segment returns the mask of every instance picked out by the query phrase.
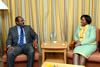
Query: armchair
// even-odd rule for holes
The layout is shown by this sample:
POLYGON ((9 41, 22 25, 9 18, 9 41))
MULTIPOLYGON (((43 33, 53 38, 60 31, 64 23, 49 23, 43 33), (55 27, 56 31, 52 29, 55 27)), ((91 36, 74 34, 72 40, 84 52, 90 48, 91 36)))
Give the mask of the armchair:
MULTIPOLYGON (((17 56, 16 55, 15 62, 15 67, 26 67, 27 65, 27 56, 25 54, 21 54, 17 56)), ((35 54, 34 58, 34 62, 33 67, 39 67, 39 56, 38 47, 34 46, 35 50, 35 52, 34 56, 35 54)), ((3 64, 4 67, 7 67, 7 53, 6 55, 7 49, 4 49, 5 53, 2 58, 3 64)), ((35 44, 34 41, 33 39, 33 44, 35 44)))
MULTIPOLYGON (((92 54, 88 59, 86 65, 86 67, 99 67, 100 65, 100 50, 99 52, 100 48, 100 29, 97 28, 96 31, 96 37, 97 47, 98 45, 97 51, 92 54)), ((72 41, 72 42, 69 47, 70 49, 70 51, 69 49, 67 53, 68 61, 67 59, 68 63, 68 64, 72 64, 73 52, 74 47, 75 43, 75 41, 72 41)))

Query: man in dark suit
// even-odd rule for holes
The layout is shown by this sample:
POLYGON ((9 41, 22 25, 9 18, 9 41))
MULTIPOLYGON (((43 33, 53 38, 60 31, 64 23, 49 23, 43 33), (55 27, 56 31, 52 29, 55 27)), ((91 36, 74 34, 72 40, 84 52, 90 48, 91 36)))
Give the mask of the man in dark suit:
POLYGON ((8 67, 14 67, 14 60, 16 56, 23 53, 27 55, 28 60, 27 67, 32 67, 32 65, 34 61, 34 52, 33 43, 32 44, 33 40, 35 41, 35 45, 34 46, 37 47, 37 42, 38 36, 37 35, 32 29, 29 25, 24 25, 24 19, 20 16, 19 16, 15 18, 16 26, 13 27, 9 29, 8 37, 7 42, 7 61, 8 67))

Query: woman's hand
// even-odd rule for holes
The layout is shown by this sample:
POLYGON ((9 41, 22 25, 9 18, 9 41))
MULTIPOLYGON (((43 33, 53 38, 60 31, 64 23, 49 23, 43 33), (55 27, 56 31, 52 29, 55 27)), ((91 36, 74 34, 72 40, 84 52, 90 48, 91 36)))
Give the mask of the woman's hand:
POLYGON ((80 41, 76 41, 75 47, 80 45, 82 43, 80 41))

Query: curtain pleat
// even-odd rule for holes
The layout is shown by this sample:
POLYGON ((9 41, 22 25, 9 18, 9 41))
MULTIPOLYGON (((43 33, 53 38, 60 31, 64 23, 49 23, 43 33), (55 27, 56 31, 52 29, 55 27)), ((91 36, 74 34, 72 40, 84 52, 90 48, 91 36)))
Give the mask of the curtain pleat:
POLYGON ((51 33, 54 36, 55 40, 60 41, 67 41, 69 43, 73 40, 73 36, 77 28, 77 25, 80 24, 80 18, 82 14, 87 14, 91 16, 92 18, 92 25, 96 26, 96 27, 100 28, 100 0, 2 0, 6 5, 7 3, 8 9, 9 7, 8 11, 0 11, 0 24, 3 26, 0 26, 2 33, 0 32, 2 38, 1 39, 2 43, 3 41, 4 47, 2 48, 6 48, 6 41, 9 28, 15 25, 15 17, 18 16, 22 16, 25 20, 25 24, 27 25, 31 25, 31 26, 38 35, 39 36, 39 40, 38 42, 39 46, 39 50, 41 53, 40 44, 44 41, 50 41, 51 38, 50 37, 51 33))

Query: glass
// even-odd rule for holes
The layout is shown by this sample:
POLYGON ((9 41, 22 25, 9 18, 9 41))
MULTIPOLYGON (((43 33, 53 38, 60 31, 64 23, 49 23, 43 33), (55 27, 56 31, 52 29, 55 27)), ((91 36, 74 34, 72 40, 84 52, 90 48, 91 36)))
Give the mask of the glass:
POLYGON ((55 32, 52 32, 50 35, 50 41, 52 41, 56 42, 57 36, 55 32))

